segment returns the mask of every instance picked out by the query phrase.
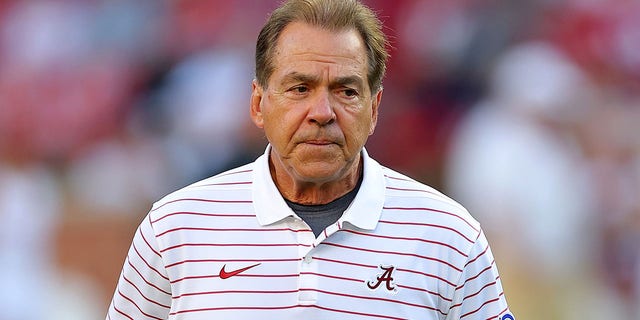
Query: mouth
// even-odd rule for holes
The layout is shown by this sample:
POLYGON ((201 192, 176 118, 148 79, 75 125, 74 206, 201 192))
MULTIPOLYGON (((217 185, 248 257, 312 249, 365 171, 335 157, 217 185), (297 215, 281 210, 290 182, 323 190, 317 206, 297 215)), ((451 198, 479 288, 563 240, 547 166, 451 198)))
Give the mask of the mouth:
POLYGON ((305 144, 321 146, 333 144, 335 143, 333 141, 325 140, 307 140, 303 142, 305 144))

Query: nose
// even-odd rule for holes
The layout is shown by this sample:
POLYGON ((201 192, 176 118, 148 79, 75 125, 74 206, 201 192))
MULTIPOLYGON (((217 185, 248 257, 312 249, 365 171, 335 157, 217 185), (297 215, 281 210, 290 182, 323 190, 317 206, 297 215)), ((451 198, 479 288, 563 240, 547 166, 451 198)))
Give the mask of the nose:
POLYGON ((335 121, 336 117, 329 92, 321 90, 320 92, 317 92, 316 96, 310 102, 309 110, 307 116, 309 122, 314 123, 318 125, 323 126, 333 123, 335 121))

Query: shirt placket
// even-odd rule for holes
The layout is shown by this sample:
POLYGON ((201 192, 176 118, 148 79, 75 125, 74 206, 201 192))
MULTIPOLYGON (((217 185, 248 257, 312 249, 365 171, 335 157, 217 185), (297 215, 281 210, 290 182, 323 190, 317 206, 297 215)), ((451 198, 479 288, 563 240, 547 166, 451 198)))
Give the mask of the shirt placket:
POLYGON ((299 272, 298 285, 298 303, 301 305, 314 305, 317 301, 317 283, 318 279, 317 272, 318 265, 313 256, 316 241, 315 236, 306 223, 300 219, 295 218, 293 229, 296 230, 296 235, 298 243, 299 272))

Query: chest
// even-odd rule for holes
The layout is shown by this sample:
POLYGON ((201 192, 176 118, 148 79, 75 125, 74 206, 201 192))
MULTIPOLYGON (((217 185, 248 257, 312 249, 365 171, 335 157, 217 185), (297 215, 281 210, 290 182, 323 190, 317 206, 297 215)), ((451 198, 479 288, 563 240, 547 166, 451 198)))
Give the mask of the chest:
POLYGON ((399 235, 341 228, 317 239, 302 221, 289 220, 272 226, 263 227, 247 218, 220 226, 210 225, 186 228, 162 235, 159 239, 163 246, 162 252, 172 289, 172 315, 177 319, 202 319, 215 315, 230 319, 254 319, 258 313, 263 318, 286 319, 297 313, 300 317, 354 319, 384 318, 399 319, 443 319, 449 305, 459 270, 455 265, 445 261, 443 248, 411 234, 399 235))

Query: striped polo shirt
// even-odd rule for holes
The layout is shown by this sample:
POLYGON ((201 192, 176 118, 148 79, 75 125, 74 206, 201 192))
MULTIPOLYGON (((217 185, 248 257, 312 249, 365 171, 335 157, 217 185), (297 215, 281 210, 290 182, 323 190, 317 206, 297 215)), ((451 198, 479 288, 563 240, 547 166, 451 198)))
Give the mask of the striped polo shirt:
POLYGON ((211 177, 172 193, 155 203, 136 232, 107 315, 106 319, 238 319, 294 319, 298 320, 339 319, 514 319, 509 312, 494 259, 486 239, 478 224, 462 206, 434 189, 380 165, 363 150, 363 182, 354 200, 338 221, 328 227, 316 238, 310 228, 285 203, 270 175, 267 151, 253 163, 211 177))

